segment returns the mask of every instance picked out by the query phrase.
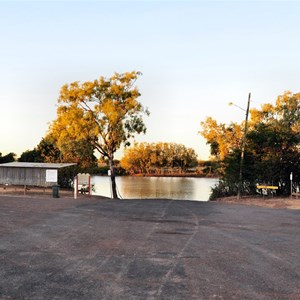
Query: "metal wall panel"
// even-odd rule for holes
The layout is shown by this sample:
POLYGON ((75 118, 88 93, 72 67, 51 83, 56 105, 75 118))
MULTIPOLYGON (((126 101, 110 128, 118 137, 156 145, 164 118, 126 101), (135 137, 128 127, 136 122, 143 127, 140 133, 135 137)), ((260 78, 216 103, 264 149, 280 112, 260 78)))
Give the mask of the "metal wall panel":
POLYGON ((46 169, 42 168, 30 168, 8 167, 0 167, 0 184, 18 185, 39 186, 43 187, 46 186, 51 186, 55 183, 52 183, 46 182, 46 169))

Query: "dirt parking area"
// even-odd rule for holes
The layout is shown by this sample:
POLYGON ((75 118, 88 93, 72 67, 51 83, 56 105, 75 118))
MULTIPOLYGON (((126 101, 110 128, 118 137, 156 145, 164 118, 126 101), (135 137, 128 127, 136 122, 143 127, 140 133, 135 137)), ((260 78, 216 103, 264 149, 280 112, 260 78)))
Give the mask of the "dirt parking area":
POLYGON ((215 200, 218 202, 236 204, 240 204, 253 206, 256 206, 274 208, 298 209, 296 210, 300 209, 300 196, 299 198, 293 197, 283 197, 265 198, 260 196, 258 197, 242 197, 238 200, 237 197, 228 197, 222 198, 215 200))
POLYGON ((224 203, 153 199, 149 200, 114 200, 95 197, 81 197, 76 200, 70 197, 53 198, 49 196, 22 196, 0 195, 0 300, 27 299, 33 300, 44 299, 182 299, 300 299, 300 261, 299 210, 275 209, 224 203))

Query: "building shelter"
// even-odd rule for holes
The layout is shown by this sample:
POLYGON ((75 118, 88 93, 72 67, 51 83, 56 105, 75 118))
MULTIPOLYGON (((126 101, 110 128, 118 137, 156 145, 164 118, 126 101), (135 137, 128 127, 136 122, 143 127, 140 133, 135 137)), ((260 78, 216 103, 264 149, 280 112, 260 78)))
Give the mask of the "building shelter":
POLYGON ((13 162, 9 163, 0 164, 0 184, 5 185, 17 185, 30 186, 47 187, 57 185, 58 177, 58 170, 62 168, 70 167, 76 165, 75 163, 52 163, 18 162, 13 162))

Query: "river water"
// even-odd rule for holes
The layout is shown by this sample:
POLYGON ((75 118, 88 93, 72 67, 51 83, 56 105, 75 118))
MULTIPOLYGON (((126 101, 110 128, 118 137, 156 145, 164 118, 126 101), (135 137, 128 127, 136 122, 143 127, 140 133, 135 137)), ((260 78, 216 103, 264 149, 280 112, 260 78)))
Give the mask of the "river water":
MULTIPOLYGON (((206 201, 208 200, 211 193, 211 187, 215 186, 218 182, 218 179, 206 178, 167 177, 140 177, 122 176, 116 178, 117 190, 121 198, 126 199, 158 198, 165 199, 191 200, 206 201)), ((91 183, 93 186, 93 195, 99 195, 111 197, 110 177, 106 176, 91 176, 91 183)))

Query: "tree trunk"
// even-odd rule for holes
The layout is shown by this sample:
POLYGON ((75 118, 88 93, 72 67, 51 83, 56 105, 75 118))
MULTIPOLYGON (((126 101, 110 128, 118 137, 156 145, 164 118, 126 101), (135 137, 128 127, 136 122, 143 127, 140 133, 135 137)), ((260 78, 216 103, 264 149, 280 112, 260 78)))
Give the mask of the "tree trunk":
POLYGON ((110 169, 111 173, 111 179, 112 195, 113 199, 117 199, 119 198, 117 194, 116 182, 115 179, 116 175, 114 174, 116 174, 115 169, 113 158, 109 158, 110 169))

